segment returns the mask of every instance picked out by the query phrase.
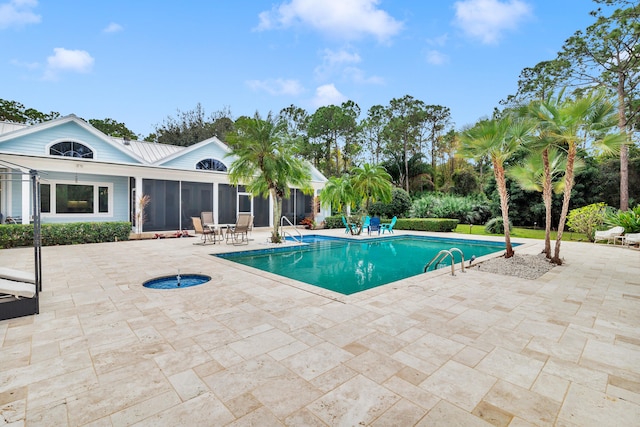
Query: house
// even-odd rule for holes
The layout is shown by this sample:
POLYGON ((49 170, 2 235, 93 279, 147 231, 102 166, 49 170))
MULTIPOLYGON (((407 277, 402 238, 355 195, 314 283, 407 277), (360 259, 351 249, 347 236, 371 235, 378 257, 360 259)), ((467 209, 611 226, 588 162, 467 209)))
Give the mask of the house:
MULTIPOLYGON (((243 186, 234 186, 229 183, 228 170, 233 160, 226 145, 214 137, 188 147, 175 146, 113 137, 106 135, 75 115, 71 115, 33 125, 0 122, 0 174, 3 178, 0 187, 0 212, 4 219, 28 224, 33 212, 29 170, 36 170, 40 179, 41 207, 41 223, 121 221, 130 221, 136 231, 136 219, 140 218, 140 198, 147 194, 151 200, 144 211, 143 231, 166 231, 193 228, 190 218, 204 211, 213 211, 215 223, 222 224, 235 223, 238 214, 248 212, 254 215, 254 227, 273 226, 273 201, 268 198, 252 197, 243 186)), ((292 189, 290 198, 284 201, 282 213, 295 225, 313 212, 318 221, 329 215, 328 210, 314 201, 327 180, 317 169, 311 167, 313 196, 304 195, 300 190, 292 189)))

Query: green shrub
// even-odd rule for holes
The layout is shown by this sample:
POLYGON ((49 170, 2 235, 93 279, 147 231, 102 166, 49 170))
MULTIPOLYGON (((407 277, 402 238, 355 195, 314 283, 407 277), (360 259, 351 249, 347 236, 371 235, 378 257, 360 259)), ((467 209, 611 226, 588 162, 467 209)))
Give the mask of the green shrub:
POLYGON ((602 229, 608 210, 607 205, 603 202, 591 204, 580 208, 571 210, 567 216, 567 226, 572 231, 585 234, 590 241, 594 241, 594 235, 596 230, 602 229))
MULTIPOLYGON (((94 222, 88 223, 83 222, 79 223, 68 223, 54 224, 46 223, 41 225, 41 242, 42 246, 48 246, 107 242, 121 240, 128 240, 131 232, 131 223, 127 222, 94 222)), ((4 248, 32 246, 34 230, 33 224, 8 224, 0 227, 0 247, 4 248)))
MULTIPOLYGON (((457 219, 443 218, 398 218, 396 223, 393 229, 402 230, 426 231, 443 232, 455 231, 459 221, 457 219)), ((341 216, 333 216, 325 218, 325 228, 344 228, 341 217, 341 216)), ((392 220, 389 218, 381 218, 381 223, 388 223, 392 220)), ((351 219, 355 219, 357 217, 352 216, 351 219)))
MULTIPOLYGON (((493 234, 504 234, 505 230, 504 229, 504 223, 502 217, 496 217, 489 220, 485 225, 485 232, 493 234)), ((513 228, 511 222, 509 222, 509 229, 513 228)))
POLYGON ((626 211, 610 212, 606 214, 605 219, 605 223, 610 226, 622 226, 627 234, 640 232, 640 205, 638 205, 631 210, 626 211))
POLYGON ((376 216, 392 218, 394 216, 400 218, 405 217, 412 205, 411 198, 405 190, 400 188, 393 188, 392 193, 392 199, 390 203, 374 202, 369 208, 369 216, 376 216))
POLYGON ((334 216, 330 216, 325 218, 325 228, 331 229, 338 228, 343 228, 345 227, 342 221, 342 215, 338 215, 334 216))
POLYGON ((490 217, 490 210, 489 201, 485 198, 478 196, 460 196, 436 193, 432 193, 423 196, 413 202, 410 212, 412 217, 427 218, 454 218, 462 223, 481 224, 486 222, 490 217))
POLYGON ((394 229, 403 230, 425 231, 438 232, 450 232, 455 230, 459 222, 457 219, 447 218, 398 218, 394 229))

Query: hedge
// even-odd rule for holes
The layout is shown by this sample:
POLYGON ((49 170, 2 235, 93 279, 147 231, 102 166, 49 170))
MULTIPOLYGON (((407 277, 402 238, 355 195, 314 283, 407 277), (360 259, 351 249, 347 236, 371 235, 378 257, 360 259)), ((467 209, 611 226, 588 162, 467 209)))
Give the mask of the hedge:
MULTIPOLYGON (((131 232, 131 222, 78 222, 80 223, 41 224, 41 240, 42 246, 49 246, 107 242, 122 240, 128 240, 131 232)), ((5 224, 0 227, 0 248, 33 246, 33 224, 5 224)))
MULTIPOLYGON (((403 230, 425 231, 440 232, 450 232, 455 230, 459 222, 457 219, 443 218, 398 218, 394 229, 403 230)), ((344 225, 342 221, 342 216, 333 216, 325 218, 325 228, 344 228, 344 225)), ((382 219, 381 223, 389 223, 391 219, 382 219)))

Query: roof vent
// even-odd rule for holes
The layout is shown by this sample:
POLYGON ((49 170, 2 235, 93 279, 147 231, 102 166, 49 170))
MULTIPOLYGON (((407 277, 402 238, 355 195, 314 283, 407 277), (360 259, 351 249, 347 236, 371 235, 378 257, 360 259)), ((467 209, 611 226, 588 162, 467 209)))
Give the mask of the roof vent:
POLYGON ((126 145, 130 145, 130 139, 126 136, 124 136, 123 139, 123 144, 126 145))

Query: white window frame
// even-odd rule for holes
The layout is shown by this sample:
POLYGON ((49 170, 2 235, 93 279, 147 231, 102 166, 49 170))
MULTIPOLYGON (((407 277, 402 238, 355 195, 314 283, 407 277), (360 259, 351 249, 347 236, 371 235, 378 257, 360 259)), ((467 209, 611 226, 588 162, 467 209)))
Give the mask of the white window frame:
POLYGON ((50 204, 52 212, 42 212, 41 216, 45 218, 66 218, 93 217, 113 217, 113 196, 113 183, 108 182, 86 181, 54 180, 46 180, 41 183, 50 185, 50 204), (56 187, 58 184, 67 185, 89 185, 93 186, 94 204, 93 208, 94 212, 92 213, 60 213, 55 212, 56 208, 56 187), (99 187, 107 187, 108 191, 108 212, 99 212, 99 187))

